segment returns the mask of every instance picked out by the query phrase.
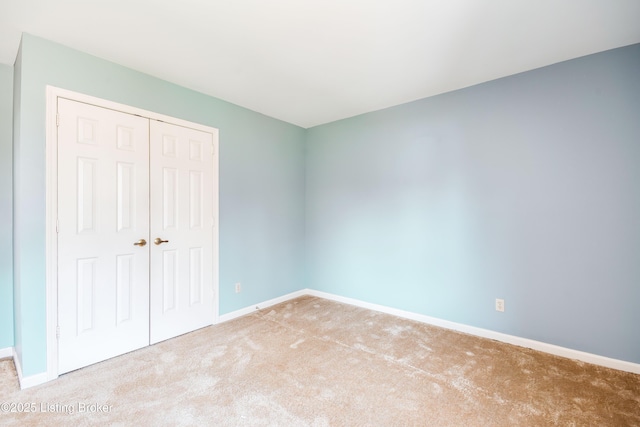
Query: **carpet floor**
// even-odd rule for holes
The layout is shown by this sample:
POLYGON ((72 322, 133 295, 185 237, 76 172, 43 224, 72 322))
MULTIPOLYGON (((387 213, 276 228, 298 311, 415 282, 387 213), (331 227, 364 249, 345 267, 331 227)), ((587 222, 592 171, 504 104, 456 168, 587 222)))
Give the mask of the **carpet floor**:
POLYGON ((58 380, 20 391, 12 360, 0 360, 0 426, 56 425, 175 426, 186 425, 259 426, 640 426, 640 375, 622 372, 447 330, 361 308, 306 296, 218 325, 209 327, 61 376, 58 380))

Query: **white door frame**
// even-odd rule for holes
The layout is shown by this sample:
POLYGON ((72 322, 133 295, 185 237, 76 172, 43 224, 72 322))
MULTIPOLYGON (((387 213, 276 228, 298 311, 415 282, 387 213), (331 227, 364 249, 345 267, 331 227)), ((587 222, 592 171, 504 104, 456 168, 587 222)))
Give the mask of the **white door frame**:
POLYGON ((57 234, 57 198, 58 194, 57 175, 57 98, 64 98, 126 113, 144 117, 210 133, 213 135, 213 149, 214 153, 213 168, 213 252, 212 266, 213 270, 214 314, 213 325, 219 322, 219 189, 218 185, 219 177, 219 148, 218 129, 125 105, 51 86, 46 86, 46 93, 47 98, 46 107, 46 273, 46 348, 47 368, 46 375, 47 381, 58 378, 58 347, 57 334, 58 318, 57 247, 58 243, 57 234))

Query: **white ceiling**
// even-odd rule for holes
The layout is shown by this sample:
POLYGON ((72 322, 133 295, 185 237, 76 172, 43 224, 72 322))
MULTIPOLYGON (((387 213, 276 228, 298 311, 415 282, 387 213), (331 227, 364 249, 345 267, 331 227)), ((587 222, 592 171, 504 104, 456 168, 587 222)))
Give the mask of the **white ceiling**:
POLYGON ((303 127, 308 127, 403 103, 596 52, 640 42, 640 0, 157 0, 0 0, 0 63, 13 64, 22 31, 36 35, 303 127))

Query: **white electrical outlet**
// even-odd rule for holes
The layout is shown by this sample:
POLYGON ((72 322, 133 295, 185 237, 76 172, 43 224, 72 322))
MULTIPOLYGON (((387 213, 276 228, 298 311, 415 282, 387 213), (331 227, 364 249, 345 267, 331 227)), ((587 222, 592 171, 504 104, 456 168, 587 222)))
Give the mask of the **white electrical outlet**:
POLYGON ((235 293, 240 293, 241 291, 241 283, 239 282, 237 283, 235 283, 235 293))
POLYGON ((496 311, 503 312, 505 311, 505 303, 503 299, 496 299, 495 302, 495 307, 496 311))

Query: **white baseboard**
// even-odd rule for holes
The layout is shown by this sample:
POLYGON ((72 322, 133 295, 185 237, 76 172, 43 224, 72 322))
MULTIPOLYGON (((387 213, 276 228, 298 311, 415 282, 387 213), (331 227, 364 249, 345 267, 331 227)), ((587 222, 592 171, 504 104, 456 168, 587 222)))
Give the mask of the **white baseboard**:
POLYGON ((359 300, 319 291, 307 289, 303 293, 309 295, 377 311, 420 322, 481 337, 536 350, 563 357, 623 371, 640 374, 640 364, 606 357, 542 342, 467 325, 380 305, 369 303, 359 300))
POLYGON ((309 291, 306 289, 298 291, 276 298, 256 304, 251 305, 241 309, 219 316, 218 323, 222 323, 251 313, 277 304, 297 298, 309 294, 309 291))
POLYGON ((26 377, 23 376, 20 361, 14 347, 12 352, 14 364, 16 369, 21 390, 42 384, 48 381, 48 376, 46 372, 26 377))
POLYGON ((4 348, 0 349, 0 359, 9 358, 11 358, 13 355, 13 348, 11 347, 7 347, 9 348, 4 348))

